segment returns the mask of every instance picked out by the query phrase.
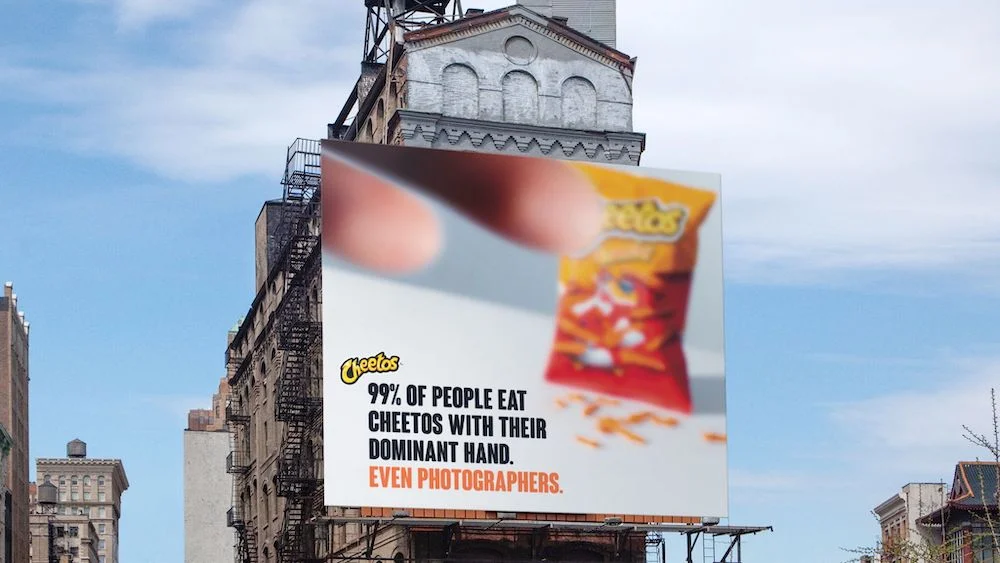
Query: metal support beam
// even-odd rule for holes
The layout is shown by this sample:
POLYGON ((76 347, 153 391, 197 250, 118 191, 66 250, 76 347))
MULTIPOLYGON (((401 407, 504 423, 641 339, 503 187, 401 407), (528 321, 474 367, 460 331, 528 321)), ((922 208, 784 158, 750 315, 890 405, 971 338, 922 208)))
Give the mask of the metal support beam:
POLYGON ((536 560, 540 557, 547 539, 549 527, 533 529, 531 533, 531 541, 532 561, 536 560))
POLYGON ((732 553, 735 547, 739 545, 741 540, 741 534, 736 534, 732 536, 730 544, 728 548, 724 553, 721 559, 720 558, 720 563, 726 563, 729 557, 732 553))
POLYGON ((695 548, 697 544, 698 539, 701 534, 700 530, 695 532, 689 533, 686 535, 687 541, 687 556, 686 563, 694 563, 693 557, 693 553, 695 548))
POLYGON ((443 531, 444 541, 443 541, 445 557, 446 558, 450 557, 453 543, 457 531, 459 526, 456 522, 445 527, 443 531))
POLYGON ((368 536, 366 540, 365 558, 369 560, 371 559, 374 548, 375 541, 379 528, 380 523, 376 521, 376 522, 368 527, 368 536))

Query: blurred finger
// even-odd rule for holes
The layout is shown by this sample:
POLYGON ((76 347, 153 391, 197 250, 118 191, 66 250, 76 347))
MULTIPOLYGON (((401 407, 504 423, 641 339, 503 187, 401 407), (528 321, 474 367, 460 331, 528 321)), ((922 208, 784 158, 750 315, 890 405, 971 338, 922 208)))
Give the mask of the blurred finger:
POLYGON ((325 248, 360 266, 388 273, 402 273, 419 268, 432 260, 441 247, 441 233, 440 226, 432 211, 416 197, 362 170, 332 158, 324 158, 322 162, 322 196, 323 230, 322 243, 325 248))
POLYGON ((602 214, 601 200, 585 176, 563 161, 468 152, 431 150, 408 147, 389 147, 327 140, 327 149, 383 171, 440 199, 478 223, 513 241, 542 250, 562 254, 574 252, 592 241, 600 229, 602 214))

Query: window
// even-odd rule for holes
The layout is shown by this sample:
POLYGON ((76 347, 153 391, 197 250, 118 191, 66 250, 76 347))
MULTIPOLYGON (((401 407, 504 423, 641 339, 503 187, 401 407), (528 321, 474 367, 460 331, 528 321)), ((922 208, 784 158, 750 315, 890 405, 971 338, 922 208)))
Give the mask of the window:
POLYGON ((106 516, 106 512, 105 507, 99 507, 98 512, 98 517, 101 518, 105 518, 106 516))
POLYGON ((102 523, 100 525, 99 523, 98 529, 99 533, 104 534, 106 531, 106 524, 102 523))
POLYGON ((103 540, 103 539, 99 541, 98 549, 101 550, 105 550, 106 548, 106 540, 103 540))
POLYGON ((44 476, 44 481, 50 481, 51 479, 51 475, 47 474, 45 475, 44 476))
POLYGON ((98 501, 103 502, 106 500, 106 494, 103 492, 99 492, 98 495, 98 501))
POLYGON ((61 502, 65 502, 67 499, 67 493, 64 489, 63 491, 60 491, 60 500, 61 502))
POLYGON ((103 487, 105 484, 105 480, 104 476, 99 476, 98 479, 98 485, 99 487, 103 487))
POLYGON ((83 500, 88 501, 91 499, 91 493, 88 491, 84 491, 83 496, 83 500))
POLYGON ((106 563, 106 557, 102 555, 99 558, 99 563, 106 563))
POLYGON ((85 487, 89 487, 91 483, 90 482, 90 476, 88 475, 83 477, 83 484, 85 487))
POLYGON ((71 478, 71 485, 75 487, 76 486, 78 485, 78 477, 77 475, 73 475, 71 478))
POLYGON ((78 537, 79 533, 79 528, 76 526, 70 526, 69 529, 69 537, 78 537))
POLYGON ((66 484, 66 480, 65 475, 60 475, 59 478, 59 485, 61 486, 65 486, 66 484))
POLYGON ((71 493, 71 500, 75 501, 79 500, 79 493, 75 490, 74 489, 71 493))

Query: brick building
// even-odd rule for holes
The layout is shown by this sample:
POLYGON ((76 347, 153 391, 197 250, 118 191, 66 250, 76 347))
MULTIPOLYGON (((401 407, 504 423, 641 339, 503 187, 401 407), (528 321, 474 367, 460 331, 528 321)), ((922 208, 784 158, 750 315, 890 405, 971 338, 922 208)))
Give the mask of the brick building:
POLYGON ((12 563, 28 563, 29 553, 28 505, 29 445, 28 435, 29 425, 28 395, 29 369, 29 324, 18 307, 17 297, 13 290, 13 283, 7 282, 0 300, 0 424, 6 428, 12 439, 10 453, 4 464, 9 492, 9 507, 3 507, 10 519, 10 543, 8 561, 12 563))

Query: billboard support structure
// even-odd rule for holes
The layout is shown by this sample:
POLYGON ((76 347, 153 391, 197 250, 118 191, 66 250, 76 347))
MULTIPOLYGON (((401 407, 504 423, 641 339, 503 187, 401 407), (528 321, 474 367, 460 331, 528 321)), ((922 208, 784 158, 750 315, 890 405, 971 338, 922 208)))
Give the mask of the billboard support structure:
MULTIPOLYGON (((318 519, 333 524, 363 524, 367 530, 366 545, 363 555, 336 555, 334 561, 372 561, 377 530, 392 526, 421 531, 440 531, 444 540, 445 556, 449 555, 449 547, 458 532, 485 533, 500 531, 531 531, 533 542, 533 561, 544 545, 544 538, 550 532, 577 532, 614 535, 620 553, 627 541, 633 534, 646 534, 647 560, 663 562, 666 558, 664 536, 671 534, 679 534, 685 536, 687 550, 684 562, 695 563, 695 552, 701 539, 706 555, 714 563, 738 563, 742 561, 741 547, 744 536, 774 531, 772 526, 694 525, 688 524, 637 524, 547 521, 538 520, 474 519, 459 520, 454 519, 399 517, 383 518, 341 516, 318 519), (718 560, 714 555, 714 539, 718 537, 726 537, 726 550, 718 560), (713 544, 707 543, 711 536, 713 544)), ((424 560, 417 558, 404 558, 394 563, 417 563, 424 560)))

